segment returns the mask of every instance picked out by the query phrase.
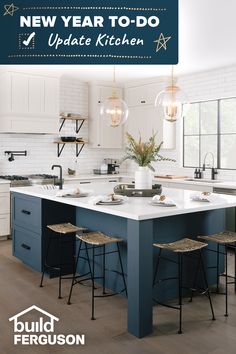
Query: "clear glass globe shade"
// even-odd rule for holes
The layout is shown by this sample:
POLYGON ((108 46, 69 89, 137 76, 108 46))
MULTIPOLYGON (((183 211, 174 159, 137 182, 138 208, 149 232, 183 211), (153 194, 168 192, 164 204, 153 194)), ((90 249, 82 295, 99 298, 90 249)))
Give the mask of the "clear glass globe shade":
POLYGON ((100 113, 102 117, 106 122, 107 125, 113 127, 117 127, 125 123, 127 120, 129 112, 126 102, 119 98, 115 96, 111 97, 110 97, 103 102, 100 109, 100 113))
POLYGON ((183 117, 183 104, 187 102, 188 100, 187 95, 177 86, 168 86, 162 91, 158 94, 156 98, 155 105, 163 116, 163 118, 170 122, 174 122, 179 119, 183 117))

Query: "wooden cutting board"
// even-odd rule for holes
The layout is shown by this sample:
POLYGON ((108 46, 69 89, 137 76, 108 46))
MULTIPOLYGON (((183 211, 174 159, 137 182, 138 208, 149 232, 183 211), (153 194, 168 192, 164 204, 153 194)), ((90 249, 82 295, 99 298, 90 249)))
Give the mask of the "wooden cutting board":
POLYGON ((189 177, 187 176, 171 175, 170 175, 155 175, 155 178, 170 179, 185 179, 189 177))

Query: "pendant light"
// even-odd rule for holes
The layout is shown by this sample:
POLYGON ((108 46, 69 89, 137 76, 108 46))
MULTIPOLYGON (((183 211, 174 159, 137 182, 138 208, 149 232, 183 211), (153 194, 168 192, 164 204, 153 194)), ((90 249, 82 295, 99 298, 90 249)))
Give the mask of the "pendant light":
POLYGON ((179 119, 183 117, 183 103, 187 103, 188 99, 186 94, 181 90, 179 86, 176 85, 176 81, 174 78, 174 66, 172 66, 171 79, 171 84, 158 94, 156 98, 155 105, 158 109, 162 112, 164 119, 170 122, 174 122, 179 119))
POLYGON ((102 104, 100 109, 100 113, 101 117, 105 120, 107 125, 111 127, 115 128, 125 123, 127 120, 129 112, 128 107, 125 101, 120 98, 119 97, 116 90, 116 69, 114 65, 113 70, 113 83, 112 96, 108 97, 102 104))

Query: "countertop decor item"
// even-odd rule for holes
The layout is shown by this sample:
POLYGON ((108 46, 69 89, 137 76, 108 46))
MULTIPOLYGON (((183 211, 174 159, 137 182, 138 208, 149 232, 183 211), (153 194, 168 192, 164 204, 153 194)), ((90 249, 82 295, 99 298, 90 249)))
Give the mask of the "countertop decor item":
POLYGON ((133 184, 120 184, 114 187, 114 193, 118 195, 122 195, 130 197, 152 197, 156 195, 160 195, 162 192, 162 187, 160 184, 156 184, 152 186, 152 189, 135 189, 135 185, 133 184))
POLYGON ((115 88, 116 80, 116 74, 115 67, 114 65, 113 74, 113 91, 112 96, 107 98, 102 104, 100 110, 101 117, 106 121, 108 126, 113 127, 117 127, 125 123, 128 117, 129 112, 128 107, 125 101, 120 98, 117 93, 115 88))
POLYGON ((76 170, 68 168, 68 175, 73 175, 71 176, 75 175, 76 171, 76 170))
POLYGON ((178 119, 182 118, 184 112, 183 111, 183 104, 185 104, 184 110, 185 108, 185 110, 189 107, 186 104, 188 101, 187 95, 181 90, 179 86, 176 85, 176 80, 174 77, 174 66, 172 65, 171 81, 169 86, 168 86, 162 91, 158 94, 156 98, 155 105, 160 111, 164 118, 165 119, 170 122, 174 122, 178 119))
POLYGON ((138 171, 135 172, 135 189, 152 189, 152 176, 150 170, 154 172, 155 170, 151 163, 159 161, 170 161, 174 162, 175 160, 163 157, 159 152, 163 143, 157 144, 156 141, 156 134, 154 131, 152 135, 147 142, 143 142, 141 135, 137 141, 130 133, 126 133, 128 143, 126 147, 126 154, 122 160, 122 162, 127 160, 131 160, 137 163, 139 167, 138 171))

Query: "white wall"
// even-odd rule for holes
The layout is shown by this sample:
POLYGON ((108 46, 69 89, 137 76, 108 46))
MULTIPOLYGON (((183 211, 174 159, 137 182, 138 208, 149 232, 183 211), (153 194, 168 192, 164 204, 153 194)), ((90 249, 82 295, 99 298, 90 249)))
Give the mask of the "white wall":
MULTIPOLYGON (((75 157, 75 146, 71 145, 66 145, 60 158, 57 157, 57 145, 52 143, 56 137, 48 135, 16 134, 0 134, 0 175, 13 174, 46 173, 52 173, 51 168, 52 164, 61 164, 65 173, 68 167, 76 167, 77 173, 82 174, 92 173, 93 168, 100 166, 104 158, 109 157, 119 159, 123 154, 122 150, 103 150, 91 149, 86 145, 78 158, 75 157), (8 157, 3 155, 5 150, 27 150, 29 156, 25 157, 16 157, 14 162, 8 162, 8 157)), ((60 84, 60 110, 66 112, 80 113, 85 116, 88 115, 88 87, 87 83, 81 82, 71 77, 62 77, 60 84)), ((66 122, 66 126, 62 130, 61 135, 70 136, 74 136, 75 123, 70 122, 66 122)), ((88 140, 88 122, 85 123, 79 135, 88 140)), ((122 168, 124 172, 125 164, 122 168)))

